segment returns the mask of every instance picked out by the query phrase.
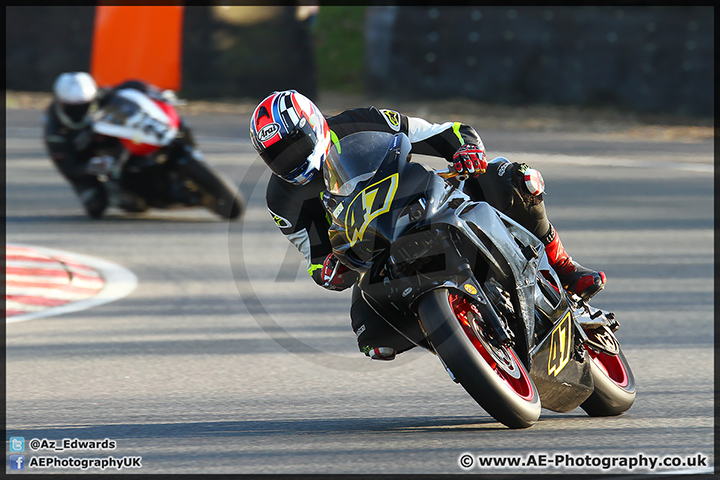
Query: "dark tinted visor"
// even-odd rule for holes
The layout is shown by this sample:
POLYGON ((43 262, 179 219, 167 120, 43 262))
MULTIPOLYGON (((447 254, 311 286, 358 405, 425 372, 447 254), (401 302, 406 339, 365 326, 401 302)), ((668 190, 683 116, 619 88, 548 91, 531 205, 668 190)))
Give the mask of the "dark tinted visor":
POLYGON ((284 179, 290 180, 294 179, 299 176, 305 172, 309 165, 310 161, 306 159, 301 165, 292 171, 284 175, 282 175, 284 179))
POLYGON ((90 103, 84 103, 82 104, 67 104, 63 105, 63 110, 68 117, 74 122, 78 122, 83 119, 87 112, 90 106, 90 103))
POLYGON ((285 177, 297 170, 305 163, 307 159, 313 152, 315 145, 313 138, 303 130, 299 129, 283 138, 267 148, 259 155, 274 173, 280 176, 285 177))

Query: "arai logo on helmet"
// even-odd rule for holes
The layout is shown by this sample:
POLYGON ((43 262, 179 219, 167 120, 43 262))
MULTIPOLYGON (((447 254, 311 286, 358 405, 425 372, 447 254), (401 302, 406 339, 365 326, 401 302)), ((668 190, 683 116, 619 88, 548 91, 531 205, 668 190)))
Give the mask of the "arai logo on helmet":
POLYGON ((280 129, 280 125, 277 123, 272 123, 263 127, 259 130, 257 138, 259 142, 264 142, 268 140, 277 134, 280 129))

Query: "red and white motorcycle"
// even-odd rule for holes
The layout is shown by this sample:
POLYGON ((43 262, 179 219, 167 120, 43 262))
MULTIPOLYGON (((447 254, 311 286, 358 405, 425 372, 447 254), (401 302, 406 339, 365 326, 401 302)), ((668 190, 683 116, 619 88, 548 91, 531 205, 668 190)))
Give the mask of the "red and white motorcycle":
POLYGON ((206 162, 194 143, 191 132, 183 122, 171 101, 153 98, 135 88, 123 88, 110 94, 93 116, 93 131, 108 138, 107 147, 88 164, 88 173, 94 174, 106 184, 111 203, 127 211, 143 211, 148 208, 170 208, 204 206, 224 218, 236 219, 244 212, 244 201, 237 187, 228 179, 206 162))

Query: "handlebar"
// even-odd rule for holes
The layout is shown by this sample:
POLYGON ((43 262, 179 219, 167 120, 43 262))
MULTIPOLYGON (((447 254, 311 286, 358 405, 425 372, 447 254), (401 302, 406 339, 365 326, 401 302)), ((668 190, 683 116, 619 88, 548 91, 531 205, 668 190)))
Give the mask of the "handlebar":
POLYGON ((444 179, 454 178, 455 177, 459 177, 458 180, 463 181, 467 179, 467 175, 462 174, 453 169, 447 168, 448 169, 436 170, 435 169, 435 173, 439 176, 444 179))

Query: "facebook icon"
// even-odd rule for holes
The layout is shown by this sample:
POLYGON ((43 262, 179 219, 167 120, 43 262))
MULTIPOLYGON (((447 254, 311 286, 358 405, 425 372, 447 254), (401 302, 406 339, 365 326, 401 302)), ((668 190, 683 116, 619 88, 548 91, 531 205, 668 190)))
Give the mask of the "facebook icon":
POLYGON ((9 460, 10 458, 10 469, 13 470, 23 470, 24 468, 24 455, 10 455, 9 460))

